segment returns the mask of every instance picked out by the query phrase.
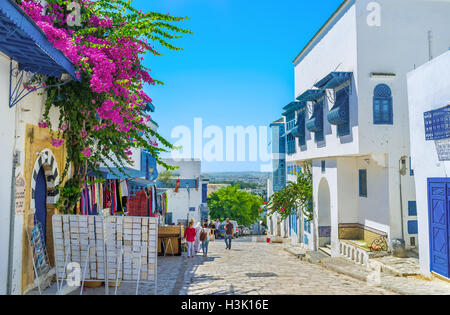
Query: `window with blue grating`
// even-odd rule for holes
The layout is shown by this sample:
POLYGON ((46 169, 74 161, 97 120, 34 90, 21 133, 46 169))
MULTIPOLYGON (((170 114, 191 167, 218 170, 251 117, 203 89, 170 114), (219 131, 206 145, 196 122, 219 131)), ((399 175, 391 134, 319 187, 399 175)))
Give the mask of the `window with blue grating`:
POLYGON ((359 170, 359 196, 362 197, 368 197, 367 184, 367 170, 359 170))
POLYGON ((393 101, 392 94, 391 90, 389 86, 385 84, 380 84, 375 87, 374 91, 373 104, 373 114, 374 124, 393 124, 393 101))
POLYGON ((291 134, 289 134, 286 139, 287 143, 287 153, 290 154, 295 154, 296 152, 296 148, 295 137, 291 134))

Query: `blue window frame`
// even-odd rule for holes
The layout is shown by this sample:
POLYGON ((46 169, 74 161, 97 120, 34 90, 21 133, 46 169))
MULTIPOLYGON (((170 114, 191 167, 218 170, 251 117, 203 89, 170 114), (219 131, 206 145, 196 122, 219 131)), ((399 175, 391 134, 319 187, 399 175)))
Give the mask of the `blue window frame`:
POLYGON ((409 160, 410 174, 410 176, 414 176, 414 170, 412 168, 412 159, 410 156, 409 160))
POLYGON ((328 120, 330 124, 337 125, 337 133, 339 137, 349 135, 350 133, 349 105, 350 101, 350 87, 348 86, 336 92, 335 102, 333 108, 329 112, 327 116, 328 120))
POLYGON ((385 84, 380 84, 375 87, 374 91, 373 104, 373 114, 374 124, 382 125, 393 124, 393 101, 392 94, 391 90, 389 86, 385 84))
POLYGON ((362 197, 368 197, 367 184, 367 170, 359 170, 359 196, 362 197))
POLYGON ((288 131, 292 130, 295 126, 295 112, 290 112, 286 117, 286 131, 288 131))
POLYGON ((288 154, 294 154, 296 153, 296 149, 295 138, 292 134, 289 134, 286 138, 288 150, 288 154))

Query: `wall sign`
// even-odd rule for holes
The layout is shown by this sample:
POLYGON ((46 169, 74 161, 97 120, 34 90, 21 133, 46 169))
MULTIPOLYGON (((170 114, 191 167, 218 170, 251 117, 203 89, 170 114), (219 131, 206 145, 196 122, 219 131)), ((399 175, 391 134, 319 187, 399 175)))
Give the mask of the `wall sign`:
POLYGON ((24 215, 25 211, 25 181, 24 177, 19 175, 16 179, 16 184, 15 205, 15 215, 18 216, 24 215))
POLYGON ((439 161, 450 161, 450 138, 446 139, 436 140, 435 142, 436 148, 438 155, 439 161))
POLYGON ((429 141, 445 139, 450 138, 450 104, 448 106, 435 110, 424 113, 425 131, 426 140, 429 141))

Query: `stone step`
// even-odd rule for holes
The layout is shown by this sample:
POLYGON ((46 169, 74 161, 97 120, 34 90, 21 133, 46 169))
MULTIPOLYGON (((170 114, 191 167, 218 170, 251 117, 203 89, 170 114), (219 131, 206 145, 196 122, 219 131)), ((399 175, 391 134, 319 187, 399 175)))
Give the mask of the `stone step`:
POLYGON ((319 250, 324 253, 328 256, 332 257, 331 256, 331 246, 328 247, 328 246, 324 247, 320 247, 319 250))

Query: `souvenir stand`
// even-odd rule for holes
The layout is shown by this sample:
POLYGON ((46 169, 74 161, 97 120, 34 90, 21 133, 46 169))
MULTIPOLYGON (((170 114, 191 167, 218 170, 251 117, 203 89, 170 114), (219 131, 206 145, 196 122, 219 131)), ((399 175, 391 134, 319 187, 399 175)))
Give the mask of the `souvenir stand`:
POLYGON ((138 294, 140 283, 154 283, 155 295, 157 291, 157 223, 156 218, 126 217, 112 217, 73 215, 53 215, 53 220, 56 273, 58 292, 62 290, 64 282, 69 276, 74 267, 79 266, 81 270, 81 287, 80 294, 82 294, 85 282, 105 281, 105 293, 108 294, 109 282, 115 282, 115 295, 119 283, 136 283, 136 294, 138 294))
MULTIPOLYGON (((92 282, 105 281, 105 293, 109 295, 109 282, 114 282, 116 294, 119 283, 135 282, 137 295, 140 283, 153 283, 155 288, 155 295, 157 288, 157 263, 158 217, 166 211, 167 204, 165 195, 158 193, 153 183, 142 178, 145 174, 135 170, 127 169, 121 170, 101 168, 100 172, 105 182, 86 185, 82 191, 81 199, 77 207, 77 215, 53 215, 53 224, 58 292, 62 291, 64 280, 68 277, 67 267, 73 267, 73 263, 77 263, 81 268, 81 295, 85 282, 92 282)), ((94 173, 87 182, 94 183, 94 173)))

